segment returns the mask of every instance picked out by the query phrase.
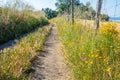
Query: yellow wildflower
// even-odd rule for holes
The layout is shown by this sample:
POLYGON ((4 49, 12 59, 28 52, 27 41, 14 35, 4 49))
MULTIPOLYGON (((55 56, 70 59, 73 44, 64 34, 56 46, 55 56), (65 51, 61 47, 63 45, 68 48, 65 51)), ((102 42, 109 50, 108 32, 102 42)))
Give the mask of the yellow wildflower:
POLYGON ((93 58, 94 56, 92 53, 91 57, 93 58))
POLYGON ((110 46, 111 49, 113 46, 110 46))
POLYGON ((108 60, 105 58, 104 61, 105 62, 108 60))
POLYGON ((111 68, 109 66, 109 69, 108 67, 106 71, 109 73, 111 72, 111 68))
POLYGON ((95 56, 97 59, 98 55, 98 54, 96 54, 95 56))
POLYGON ((93 64, 93 61, 90 61, 89 64, 93 64))
POLYGON ((103 23, 100 29, 100 33, 105 34, 118 34, 118 31, 116 29, 116 24, 112 23, 105 23, 104 25, 103 23))
POLYGON ((102 56, 97 57, 100 59, 102 59, 102 56))

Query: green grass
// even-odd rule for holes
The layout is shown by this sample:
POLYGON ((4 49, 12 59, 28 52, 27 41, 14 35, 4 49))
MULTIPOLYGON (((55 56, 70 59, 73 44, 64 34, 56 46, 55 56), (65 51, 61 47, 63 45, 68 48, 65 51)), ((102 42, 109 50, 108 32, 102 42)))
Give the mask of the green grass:
POLYGON ((57 22, 56 23, 58 27, 59 36, 60 36, 62 43, 64 47, 64 55, 67 59, 72 68, 75 79, 76 80, 119 80, 120 78, 120 44, 120 40, 116 31, 115 30, 116 25, 112 24, 107 24, 107 28, 104 26, 102 26, 106 28, 104 29, 101 28, 101 31, 96 35, 93 33, 95 32, 94 29, 83 26, 79 24, 72 25, 67 23, 68 22, 63 19, 59 19, 54 19, 53 22, 57 22), (112 27, 114 28, 111 28, 112 27), (106 31, 103 31, 104 30, 106 31))
POLYGON ((10 48, 5 49, 2 51, 0 52, 2 53, 4 53, 0 55, 0 79, 5 80, 27 80, 23 78, 25 77, 24 74, 25 76, 24 72, 30 68, 31 64, 30 60, 31 61, 37 54, 38 56, 40 49, 41 51, 43 47, 43 43, 45 42, 46 37, 48 34, 51 28, 50 26, 46 26, 46 27, 39 28, 38 30, 33 33, 30 34, 23 38, 19 41, 17 41, 17 44, 12 48, 14 49, 8 49, 10 48))
MULTIPOLYGON (((30 10, 26 7, 24 8, 26 9, 20 10, 14 7, 1 7, 0 10, 0 44, 1 44, 15 38, 20 36, 22 34, 27 33, 36 28, 39 27, 43 26, 49 23, 47 19, 45 18, 44 14, 40 11, 36 11, 30 10)), ((29 6, 24 3, 24 5, 20 5, 21 3, 20 1, 18 5, 18 3, 15 4, 16 6, 19 5, 19 9, 20 8, 25 6, 29 6)), ((14 4, 9 4, 12 6, 14 6, 14 4)))

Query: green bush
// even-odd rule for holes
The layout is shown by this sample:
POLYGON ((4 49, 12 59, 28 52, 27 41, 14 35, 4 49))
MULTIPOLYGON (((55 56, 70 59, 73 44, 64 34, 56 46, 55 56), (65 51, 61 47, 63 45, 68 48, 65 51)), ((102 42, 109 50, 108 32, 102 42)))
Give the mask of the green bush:
POLYGON ((39 17, 39 19, 34 17, 35 16, 31 15, 35 13, 33 12, 16 11, 16 13, 14 13, 9 9, 7 9, 7 10, 3 8, 4 9, 0 9, 0 10, 5 12, 1 13, 0 14, 1 14, 0 17, 1 17, 0 20, 0 44, 1 44, 7 41, 15 38, 21 35, 22 34, 29 32, 34 29, 38 27, 39 26, 43 26, 47 24, 48 24, 48 20, 44 17, 39 17))

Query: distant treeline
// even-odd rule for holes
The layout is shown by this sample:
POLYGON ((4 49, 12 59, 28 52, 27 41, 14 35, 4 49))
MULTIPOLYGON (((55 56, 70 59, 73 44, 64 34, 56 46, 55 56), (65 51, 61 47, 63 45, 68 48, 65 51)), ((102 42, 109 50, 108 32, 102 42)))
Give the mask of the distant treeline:
MULTIPOLYGON (((92 8, 90 2, 88 2, 84 5, 85 4, 81 3, 78 5, 76 5, 75 10, 75 14, 76 18, 88 19, 89 20, 94 20, 96 15, 96 11, 92 8)), ((108 21, 109 20, 109 16, 106 14, 101 14, 100 17, 101 21, 108 21)))
MULTIPOLYGON (((75 18, 78 19, 76 18, 83 19, 94 20, 96 15, 96 12, 91 5, 91 3, 89 2, 85 3, 87 4, 80 3, 80 1, 79 0, 75 0, 75 4, 74 2, 75 8, 75 18)), ((57 0, 57 2, 55 4, 57 8, 58 9, 54 10, 47 8, 43 9, 43 10, 45 13, 47 18, 50 19, 56 17, 58 15, 71 15, 71 1, 67 0, 57 0)), ((101 14, 100 17, 101 21, 108 21, 109 20, 109 16, 106 14, 101 14)))
POLYGON ((45 16, 49 19, 56 17, 58 14, 58 12, 49 8, 46 8, 41 10, 45 13, 45 16))

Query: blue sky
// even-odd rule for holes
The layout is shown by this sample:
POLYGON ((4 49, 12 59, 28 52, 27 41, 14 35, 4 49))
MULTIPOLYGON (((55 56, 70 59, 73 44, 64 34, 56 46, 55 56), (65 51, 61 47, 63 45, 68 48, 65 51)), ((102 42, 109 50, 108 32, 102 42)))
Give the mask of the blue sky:
POLYGON ((25 1, 32 5, 33 5, 34 8, 38 10, 41 10, 43 8, 47 8, 47 7, 52 9, 55 10, 56 9, 55 4, 57 0, 23 0, 25 1))
MULTIPOLYGON (((102 0, 105 2, 103 2, 102 13, 105 13, 112 17, 114 17, 117 16, 115 17, 119 16, 120 18, 120 0, 102 0), (119 4, 116 8, 116 13, 115 10, 116 1, 117 1, 117 4, 119 4)), ((48 7, 54 10, 56 9, 55 4, 57 0, 23 0, 27 3, 28 3, 34 7, 35 9, 40 10, 43 8, 47 8, 48 7)), ((90 1, 93 8, 96 9, 96 6, 97 0, 80 0, 81 2, 85 4, 86 2, 90 1)))

